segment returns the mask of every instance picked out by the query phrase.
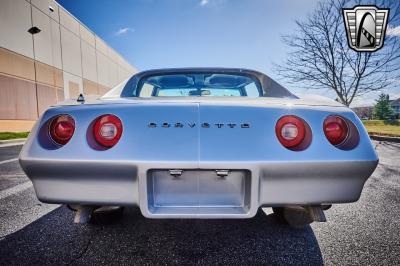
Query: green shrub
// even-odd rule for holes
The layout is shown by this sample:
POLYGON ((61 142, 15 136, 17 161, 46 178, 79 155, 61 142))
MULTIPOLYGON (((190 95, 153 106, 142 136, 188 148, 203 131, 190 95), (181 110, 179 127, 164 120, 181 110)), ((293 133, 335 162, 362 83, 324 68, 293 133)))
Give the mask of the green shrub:
POLYGON ((8 140, 12 139, 27 138, 29 132, 0 132, 0 140, 8 140))

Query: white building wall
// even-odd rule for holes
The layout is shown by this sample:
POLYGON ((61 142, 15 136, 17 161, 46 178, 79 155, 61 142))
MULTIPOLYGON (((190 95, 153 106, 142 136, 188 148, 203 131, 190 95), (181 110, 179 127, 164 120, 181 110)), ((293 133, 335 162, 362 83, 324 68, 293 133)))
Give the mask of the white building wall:
POLYGON ((105 86, 108 86, 110 78, 109 77, 109 68, 110 60, 103 54, 98 50, 96 50, 97 62, 98 84, 99 83, 105 86))
POLYGON ((0 36, 4 36, 0 40, 0 47, 3 47, 30 58, 34 58, 33 49, 32 35, 26 31, 31 27, 32 23, 31 18, 31 7, 29 3, 24 0, 0 0, 0 36))
POLYGON ((82 76, 81 48, 80 42, 80 38, 72 32, 61 26, 61 46, 62 54, 63 70, 70 73, 78 76, 82 76))
POLYGON ((97 72, 96 55, 96 51, 94 47, 90 45, 86 42, 82 40, 81 43, 82 60, 82 64, 83 78, 96 82, 98 82, 97 77, 97 72))
POLYGON ((59 9, 60 20, 60 24, 70 31, 79 36, 80 32, 79 27, 79 22, 71 15, 65 10, 62 8, 59 9))
POLYGON ((51 21, 50 17, 46 15, 38 9, 32 6, 32 18, 33 24, 41 30, 40 34, 33 35, 34 43, 35 55, 35 59, 41 62, 49 65, 53 65, 52 41, 52 32, 51 21))
POLYGON ((86 28, 85 26, 81 25, 80 26, 80 33, 81 39, 90 45, 94 48, 95 48, 95 35, 86 28))
POLYGON ((0 66, 0 119, 12 119, 31 120, 38 116, 51 105, 70 97, 75 98, 81 93, 99 95, 104 93, 138 71, 123 58, 123 57, 110 47, 99 37, 53 0, 0 0, 0 37, 0 66), (27 31, 32 27, 38 27, 41 31, 33 35, 27 31))
POLYGON ((76 98, 79 93, 83 93, 83 82, 82 77, 71 74, 65 71, 63 72, 64 80, 64 92, 65 98, 76 98), (77 87, 77 91, 75 91, 75 84, 77 87))
POLYGON ((59 6, 52 0, 31 0, 31 4, 43 12, 43 13, 51 18, 56 21, 59 22, 59 6), (49 7, 50 7, 54 10, 52 12, 49 7))
POLYGON ((50 20, 51 26, 51 34, 52 52, 52 56, 53 62, 51 65, 59 69, 62 69, 61 40, 60 26, 59 25, 55 20, 50 20))

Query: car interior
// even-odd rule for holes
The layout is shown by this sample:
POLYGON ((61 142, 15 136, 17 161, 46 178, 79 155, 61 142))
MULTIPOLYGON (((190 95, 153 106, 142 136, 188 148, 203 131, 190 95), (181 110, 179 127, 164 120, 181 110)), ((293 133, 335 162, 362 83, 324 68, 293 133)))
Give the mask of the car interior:
POLYGON ((162 97, 193 96, 204 96, 225 97, 229 96, 246 97, 260 97, 261 94, 259 86, 255 79, 244 75, 223 74, 213 73, 197 74, 171 74, 151 76, 143 79, 139 84, 138 97, 162 97))

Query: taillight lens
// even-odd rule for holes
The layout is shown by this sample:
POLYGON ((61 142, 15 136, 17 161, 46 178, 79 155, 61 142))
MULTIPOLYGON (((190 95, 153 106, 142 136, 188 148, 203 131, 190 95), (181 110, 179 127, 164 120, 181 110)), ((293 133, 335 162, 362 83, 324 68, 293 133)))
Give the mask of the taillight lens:
POLYGON ((289 116, 284 116, 279 119, 275 127, 276 135, 281 144, 287 148, 293 148, 301 144, 305 137, 305 133, 306 131, 305 126, 303 120, 298 117, 291 115, 287 115, 289 116))
POLYGON ((121 120, 115 115, 107 114, 97 118, 93 128, 94 132, 94 136, 97 142, 101 145, 107 148, 114 147, 112 146, 116 145, 120 138, 121 137, 123 128, 121 120))
POLYGON ((54 142, 61 145, 65 145, 72 137, 74 133, 75 129, 75 124, 74 120, 71 116, 67 115, 60 115, 53 118, 50 125, 49 132, 50 136, 54 142))
POLYGON ((343 118, 339 116, 328 116, 324 121, 323 127, 325 135, 329 142, 334 145, 338 145, 344 142, 348 136, 349 130, 347 123, 344 118, 343 118))

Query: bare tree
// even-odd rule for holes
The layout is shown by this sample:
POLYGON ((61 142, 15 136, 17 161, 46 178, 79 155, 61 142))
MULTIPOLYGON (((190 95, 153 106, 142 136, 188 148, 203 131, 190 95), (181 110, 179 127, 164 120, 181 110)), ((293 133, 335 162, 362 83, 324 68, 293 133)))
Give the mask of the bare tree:
POLYGON ((349 48, 341 8, 348 7, 352 8, 355 4, 372 4, 382 7, 390 8, 388 23, 390 30, 400 25, 400 1, 395 0, 357 1, 333 0, 322 0, 312 14, 305 21, 296 21, 297 27, 296 33, 283 37, 283 41, 290 49, 288 57, 284 64, 275 66, 274 70, 289 83, 295 83, 302 87, 314 89, 331 89, 335 91, 340 102, 349 106, 355 98, 369 92, 388 88, 400 79, 400 37, 395 34, 387 34, 384 43, 384 47, 375 52, 356 52, 349 48))

